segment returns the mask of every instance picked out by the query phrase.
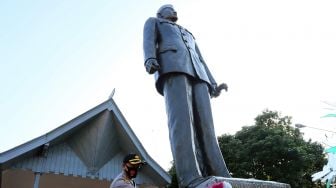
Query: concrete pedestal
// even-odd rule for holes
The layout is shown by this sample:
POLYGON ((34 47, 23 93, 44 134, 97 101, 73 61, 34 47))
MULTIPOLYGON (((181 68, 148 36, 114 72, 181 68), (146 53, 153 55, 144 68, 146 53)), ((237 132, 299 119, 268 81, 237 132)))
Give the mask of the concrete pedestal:
POLYGON ((290 188, 290 185, 288 184, 275 182, 273 181, 265 181, 253 179, 232 178, 223 178, 223 179, 231 184, 233 188, 290 188))

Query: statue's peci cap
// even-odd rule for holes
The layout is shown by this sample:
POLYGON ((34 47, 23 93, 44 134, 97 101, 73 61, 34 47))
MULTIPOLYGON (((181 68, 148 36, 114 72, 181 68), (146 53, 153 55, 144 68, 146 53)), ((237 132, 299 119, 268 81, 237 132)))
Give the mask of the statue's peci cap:
POLYGON ((158 10, 157 12, 158 14, 161 13, 162 10, 166 8, 170 8, 174 9, 173 5, 169 4, 168 4, 161 6, 158 10))

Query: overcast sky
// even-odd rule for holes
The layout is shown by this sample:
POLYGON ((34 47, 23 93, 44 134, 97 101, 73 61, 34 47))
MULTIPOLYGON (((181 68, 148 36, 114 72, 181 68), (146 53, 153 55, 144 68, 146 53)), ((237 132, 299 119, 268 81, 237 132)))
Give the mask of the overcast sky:
MULTIPOLYGON (((278 111, 283 115, 293 116, 293 122, 335 131, 336 118, 319 118, 324 114, 334 112, 336 104, 335 72, 336 56, 336 1, 332 0, 252 0, 239 0, 231 1, 213 0, 209 1, 197 0, 190 1, 130 0, 117 1, 109 0, 48 0, 0 0, 0 118, 0 153, 48 132, 101 103, 107 100, 112 90, 116 89, 114 99, 130 125, 149 154, 167 170, 170 165, 171 157, 164 100, 155 90, 153 76, 146 73, 143 66, 142 35, 144 23, 148 17, 154 17, 159 6, 169 3, 174 5, 179 17, 178 23, 192 32, 209 67, 218 83, 224 82, 228 84, 230 90, 212 101, 216 135, 233 134, 243 126, 252 125, 256 116, 266 109, 278 111)), ((309 138, 332 145, 335 136, 331 134, 325 136, 325 132, 304 128, 303 133, 309 138)))

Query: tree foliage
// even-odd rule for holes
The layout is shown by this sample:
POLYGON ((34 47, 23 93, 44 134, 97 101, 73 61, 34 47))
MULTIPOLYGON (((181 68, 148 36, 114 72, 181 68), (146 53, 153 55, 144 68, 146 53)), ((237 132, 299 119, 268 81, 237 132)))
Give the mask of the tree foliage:
POLYGON ((253 178, 263 180, 277 181, 290 184, 292 188, 311 187, 320 187, 320 184, 314 184, 311 180, 311 175, 315 172, 320 171, 325 163, 322 145, 311 141, 305 141, 302 134, 299 130, 290 126, 292 118, 288 116, 280 117, 280 113, 273 111, 266 110, 255 118, 255 125, 244 127, 234 135, 223 135, 218 138, 219 144, 227 165, 233 177, 242 178, 253 178))
POLYGON ((171 184, 167 187, 170 188, 178 188, 178 182, 177 178, 175 164, 173 160, 172 163, 171 161, 172 166, 169 170, 168 172, 171 177, 171 184))

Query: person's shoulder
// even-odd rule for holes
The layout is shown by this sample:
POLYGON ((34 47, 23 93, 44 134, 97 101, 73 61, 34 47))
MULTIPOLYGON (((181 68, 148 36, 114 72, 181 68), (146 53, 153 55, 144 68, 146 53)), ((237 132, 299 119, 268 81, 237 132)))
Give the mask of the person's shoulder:
POLYGON ((111 184, 110 188, 134 188, 134 187, 130 182, 126 181, 123 179, 119 179, 115 181, 111 184))
POLYGON ((134 188, 134 186, 132 184, 131 180, 127 180, 121 175, 123 174, 119 174, 112 183, 110 187, 111 188, 134 188))

